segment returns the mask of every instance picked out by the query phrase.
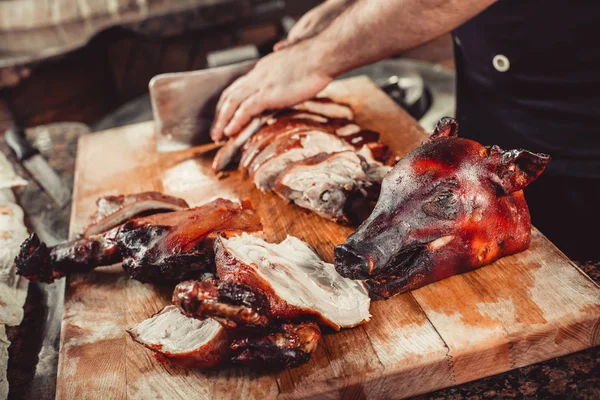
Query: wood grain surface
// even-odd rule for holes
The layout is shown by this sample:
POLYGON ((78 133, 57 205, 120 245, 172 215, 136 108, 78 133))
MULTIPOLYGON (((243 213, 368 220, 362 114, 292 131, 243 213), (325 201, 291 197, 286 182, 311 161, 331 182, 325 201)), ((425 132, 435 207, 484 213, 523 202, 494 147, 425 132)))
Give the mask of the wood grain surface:
MULTIPOLYGON (((169 290, 130 280, 118 265, 99 269, 90 274, 70 276, 66 296, 58 375, 57 398, 152 399, 192 398, 196 399, 253 398, 378 399, 403 398, 483 377, 600 344, 600 289, 541 234, 534 228, 531 249, 475 271, 438 282, 415 291, 372 303, 372 320, 366 325, 336 333, 326 331, 317 351, 308 363, 298 368, 270 374, 243 368, 223 368, 208 372, 182 369, 159 363, 150 352, 130 339, 125 329, 145 319, 168 303, 169 290)), ((235 171, 219 181, 210 171, 211 154, 199 158, 169 162, 169 156, 155 153, 153 125, 148 122, 83 137, 79 143, 71 229, 72 237, 81 231, 93 213, 95 200, 102 195, 157 190, 185 198, 193 206, 221 197, 233 199, 249 198, 262 219, 267 240, 280 241, 289 233, 307 241, 328 261, 332 261, 334 245, 342 242, 353 230, 325 220, 310 212, 287 204, 275 195, 260 193, 235 171)), ((359 125, 382 133, 383 141, 401 156, 418 146, 426 135, 412 119, 366 78, 360 77, 333 83, 325 94, 354 106, 359 125)))

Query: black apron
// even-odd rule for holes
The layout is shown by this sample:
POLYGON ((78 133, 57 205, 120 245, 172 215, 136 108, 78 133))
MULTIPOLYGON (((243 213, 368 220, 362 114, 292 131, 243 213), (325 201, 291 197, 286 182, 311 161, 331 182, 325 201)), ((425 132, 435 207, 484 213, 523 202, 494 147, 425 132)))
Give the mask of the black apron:
POLYGON ((530 207, 533 223, 571 257, 578 258, 600 258, 600 246, 583 236, 591 224, 600 224, 600 89, 600 3, 596 0, 501 0, 454 31, 457 78, 457 115, 460 125, 460 135, 474 139, 486 145, 496 144, 505 149, 522 148, 551 155, 552 159, 545 173, 525 191, 530 207))

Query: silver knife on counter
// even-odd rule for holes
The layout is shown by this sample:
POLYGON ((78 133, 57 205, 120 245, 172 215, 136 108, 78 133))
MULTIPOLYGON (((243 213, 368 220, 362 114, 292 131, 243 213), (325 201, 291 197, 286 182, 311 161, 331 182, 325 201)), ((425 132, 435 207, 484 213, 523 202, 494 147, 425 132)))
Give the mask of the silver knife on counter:
POLYGON ((71 192, 56 173, 50 166, 40 153, 27 139, 24 130, 18 126, 14 126, 5 131, 5 139, 10 148, 13 150, 18 160, 51 198, 61 208, 71 201, 71 192))

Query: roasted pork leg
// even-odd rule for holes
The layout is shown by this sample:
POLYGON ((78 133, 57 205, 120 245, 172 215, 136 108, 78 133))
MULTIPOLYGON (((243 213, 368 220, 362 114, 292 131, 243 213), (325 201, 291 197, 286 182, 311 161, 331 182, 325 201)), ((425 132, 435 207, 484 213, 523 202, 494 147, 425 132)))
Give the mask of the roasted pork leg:
POLYGON ((252 232, 261 230, 262 226, 258 217, 249 203, 238 204, 225 199, 218 199, 210 203, 193 209, 166 213, 132 219, 123 225, 103 234, 72 241, 49 248, 34 235, 22 245, 20 254, 16 258, 17 272, 32 280, 51 282, 55 279, 71 273, 88 271, 98 266, 110 265, 123 260, 123 268, 134 278, 143 282, 168 283, 194 278, 199 278, 203 273, 214 269, 212 244, 205 240, 217 232, 233 234, 245 231, 252 232))
POLYGON ((167 211, 178 211, 190 208, 186 201, 180 198, 169 196, 159 192, 152 191, 126 195, 100 197, 97 201, 97 211, 92 217, 92 222, 85 228, 83 236, 87 237, 105 232, 140 214, 164 212, 167 211))

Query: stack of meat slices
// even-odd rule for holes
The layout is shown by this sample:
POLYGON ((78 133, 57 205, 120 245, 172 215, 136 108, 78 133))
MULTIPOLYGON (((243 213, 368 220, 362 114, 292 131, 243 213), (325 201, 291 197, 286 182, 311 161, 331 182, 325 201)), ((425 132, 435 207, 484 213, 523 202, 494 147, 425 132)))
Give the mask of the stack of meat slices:
POLYGON ((309 245, 292 236, 278 244, 269 243, 255 236, 244 234, 229 238, 222 236, 215 241, 215 259, 219 280, 186 281, 177 285, 173 294, 173 304, 128 331, 132 338, 157 353, 157 357, 183 366, 204 368, 214 366, 226 360, 245 365, 268 367, 294 367, 308 361, 317 347, 321 332, 319 324, 337 330, 354 327, 369 320, 370 298, 362 282, 341 277, 330 263, 325 263, 309 245))
POLYGON ((377 194, 382 178, 391 168, 388 164, 391 160, 389 149, 379 141, 379 133, 362 129, 353 122, 354 114, 350 107, 327 98, 317 98, 300 104, 293 108, 257 117, 238 135, 230 139, 216 155, 213 164, 215 172, 221 171, 239 157, 239 167, 245 175, 252 179, 256 187, 264 192, 273 191, 283 198, 327 218, 337 221, 346 221, 344 210, 349 198, 358 194, 365 198, 370 194, 377 194))

